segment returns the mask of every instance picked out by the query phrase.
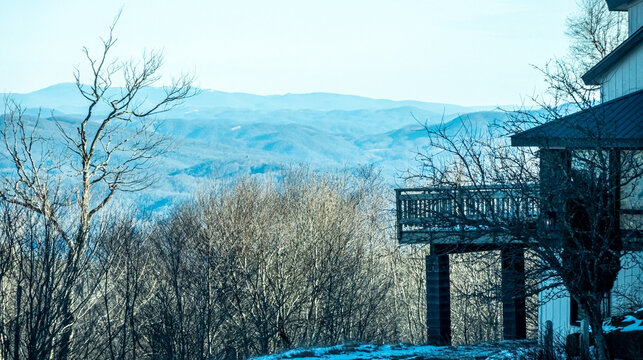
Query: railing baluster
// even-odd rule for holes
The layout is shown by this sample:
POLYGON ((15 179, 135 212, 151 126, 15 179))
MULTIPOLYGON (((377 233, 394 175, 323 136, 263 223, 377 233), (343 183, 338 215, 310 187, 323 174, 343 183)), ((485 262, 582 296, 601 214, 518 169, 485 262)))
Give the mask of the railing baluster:
POLYGON ((493 221, 534 221, 538 216, 538 203, 532 194, 521 196, 518 192, 525 189, 499 186, 477 187, 458 186, 458 187, 421 188, 413 189, 396 189, 396 209, 398 238, 402 239, 407 231, 453 231, 457 227, 464 231, 464 225, 483 220, 490 221, 489 226, 494 226, 493 221))

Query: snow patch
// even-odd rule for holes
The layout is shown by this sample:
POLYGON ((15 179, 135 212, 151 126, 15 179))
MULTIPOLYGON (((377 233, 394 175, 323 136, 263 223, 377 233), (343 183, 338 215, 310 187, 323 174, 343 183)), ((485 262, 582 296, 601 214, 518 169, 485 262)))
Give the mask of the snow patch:
POLYGON ((627 314, 623 315, 625 316, 613 317, 603 323, 603 329, 605 333, 613 332, 617 331, 624 332, 643 331, 643 308, 641 308, 636 311, 632 313, 627 314))
POLYGON ((485 359, 489 360, 530 359, 539 353, 540 349, 534 341, 527 340, 525 341, 503 341, 496 343, 486 343, 475 345, 451 347, 443 346, 396 344, 388 345, 378 345, 370 344, 352 345, 348 344, 329 347, 301 349, 290 350, 282 353, 258 357, 253 360, 277 360, 294 359, 305 360, 319 359, 342 360, 375 359, 385 359, 408 360, 421 358, 432 359, 485 359))

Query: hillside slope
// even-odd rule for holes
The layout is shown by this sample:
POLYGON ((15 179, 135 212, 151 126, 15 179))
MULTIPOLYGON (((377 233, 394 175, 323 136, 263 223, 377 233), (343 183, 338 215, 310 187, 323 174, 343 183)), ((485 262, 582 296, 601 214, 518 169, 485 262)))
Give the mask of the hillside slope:
MULTIPOLYGON (((263 96, 205 90, 173 110, 158 117, 157 132, 169 138, 173 144, 172 151, 159 157, 154 170, 156 180, 153 186, 141 193, 124 195, 147 208, 159 209, 190 196, 210 179, 232 179, 244 175, 276 173, 286 165, 306 164, 315 170, 329 170, 355 167, 370 164, 381 170, 385 180, 393 185, 400 182, 405 171, 417 166, 416 153, 426 151, 426 132, 422 126, 446 126, 455 137, 461 128, 478 128, 485 132, 490 124, 503 121, 506 115, 502 112, 444 104, 373 99, 355 96, 322 93, 263 96)), ((55 139, 59 136, 56 121, 67 131, 73 134, 86 105, 73 84, 58 84, 32 93, 10 95, 29 109, 28 124, 34 124, 36 116, 40 112, 39 132, 55 139)), ((7 159, 0 159, 0 171, 7 175, 11 173, 7 159)), ((146 95, 150 98, 158 97, 161 90, 152 88, 146 95)))

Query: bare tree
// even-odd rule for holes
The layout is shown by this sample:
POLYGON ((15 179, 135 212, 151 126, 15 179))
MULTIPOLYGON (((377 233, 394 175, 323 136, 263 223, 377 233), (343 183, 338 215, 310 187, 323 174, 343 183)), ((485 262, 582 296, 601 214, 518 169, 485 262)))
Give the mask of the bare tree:
POLYGON ((391 289, 393 284, 384 267, 393 247, 383 221, 384 198, 377 184, 379 177, 366 171, 356 176, 344 174, 318 175, 303 168, 284 172, 281 180, 242 179, 232 184, 215 186, 184 205, 157 226, 154 236, 155 266, 159 287, 149 305, 150 325, 144 332, 157 358, 214 358, 239 359, 298 346, 332 344, 348 340, 381 341, 394 338, 398 307, 389 306, 394 298, 391 289))
POLYGON ((620 12, 610 12, 604 0, 579 0, 578 3, 579 8, 578 13, 572 16, 567 19, 567 29, 566 34, 572 39, 572 43, 570 47, 570 55, 578 60, 579 71, 582 72, 587 70, 607 55, 626 38, 628 33, 627 26, 627 15, 620 12))
POLYGON ((56 351, 60 359, 68 358, 74 329, 74 289, 87 261, 93 219, 113 198, 118 191, 137 191, 149 186, 151 178, 147 170, 155 157, 167 149, 166 139, 158 137, 154 131, 154 115, 167 111, 194 94, 191 76, 182 76, 163 89, 163 95, 158 98, 149 98, 145 91, 159 80, 159 71, 163 63, 162 53, 144 54, 140 62, 128 61, 123 62, 109 57, 117 39, 113 35, 118 16, 109 29, 108 36, 102 40, 102 51, 95 58, 87 48, 83 49, 90 69, 89 84, 84 84, 80 69, 75 72, 76 86, 88 103, 84 117, 78 121, 76 128, 72 131, 58 121, 58 135, 42 134, 39 127, 43 120, 38 116, 31 119, 19 104, 9 100, 5 102, 4 126, 1 133, 4 143, 3 154, 8 157, 14 168, 13 174, 5 178, 0 193, 0 199, 27 209, 39 215, 64 242, 66 250, 64 268, 57 276, 62 277, 61 286, 66 291, 58 300, 63 315, 59 345, 56 351), (119 76, 124 86, 119 88, 113 87, 113 82, 119 76))
POLYGON ((449 124, 426 128, 429 136, 427 151, 419 156, 422 167, 419 177, 424 184, 455 189, 445 194, 459 207, 455 212, 431 214, 446 227, 469 226, 478 230, 476 236, 486 233, 507 242, 508 246, 519 245, 529 249, 530 269, 542 280, 533 284, 543 289, 563 285, 589 318, 599 358, 604 359, 608 356, 602 329, 601 303, 612 288, 623 259, 628 253, 624 245, 630 240, 626 232, 620 232, 618 205, 632 196, 632 185, 641 182, 643 163, 636 151, 616 151, 608 141, 609 125, 602 111, 595 109, 598 88, 584 85, 580 75, 616 47, 627 36, 625 16, 611 13, 603 0, 581 0, 579 14, 568 19, 568 34, 573 40, 570 57, 554 60, 541 70, 550 89, 541 97, 533 99, 538 108, 508 112, 488 128, 477 128, 474 124, 456 128, 449 124), (587 115, 584 124, 566 124, 570 130, 585 141, 584 145, 559 154, 544 144, 543 149, 510 147, 509 136, 539 125, 560 119, 575 111, 582 111, 587 115), (499 194, 510 205, 510 211, 496 205, 499 194), (551 152, 564 157, 559 163, 547 158, 551 152), (531 209, 540 208, 540 217, 536 219, 531 209))
MULTIPOLYGON (((519 245, 528 249, 533 256, 530 268, 538 274, 540 290, 562 284, 584 310, 589 319, 601 358, 606 358, 606 348, 602 333, 603 314, 600 306, 613 286, 621 266, 621 259, 628 254, 624 244, 631 240, 626 232, 621 232, 617 208, 619 202, 633 195, 621 190, 640 180, 643 175, 643 163, 635 151, 617 153, 593 134, 585 134, 594 146, 569 153, 569 163, 563 162, 552 165, 532 148, 512 148, 507 141, 497 140, 498 132, 486 138, 475 132, 454 137, 443 127, 435 129, 430 129, 431 149, 443 153, 441 157, 436 155, 424 157, 422 179, 434 186, 453 189, 466 188, 466 194, 456 191, 448 192, 447 196, 458 206, 458 211, 427 210, 447 228, 468 227, 476 229, 469 241, 474 242, 476 237, 488 235, 507 242, 507 246, 519 245), (499 193, 511 206, 506 209, 499 208, 496 200, 499 193), (540 219, 535 219, 529 209, 536 206, 540 209, 540 219), (615 164, 620 167, 619 172, 614 172, 615 164), (553 221, 557 229, 551 228, 553 221)), ((525 126, 523 113, 511 114, 521 127, 525 126)), ((606 125, 597 112, 596 129, 605 129, 606 125)))

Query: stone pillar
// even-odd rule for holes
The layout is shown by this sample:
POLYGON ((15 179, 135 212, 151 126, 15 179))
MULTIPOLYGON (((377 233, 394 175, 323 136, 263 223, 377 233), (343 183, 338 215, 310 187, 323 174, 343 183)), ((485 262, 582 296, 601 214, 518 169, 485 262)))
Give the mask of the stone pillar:
POLYGON ((517 247, 509 247, 501 250, 502 272, 501 286, 503 309, 503 337, 505 340, 526 339, 526 318, 525 295, 525 280, 524 257, 524 249, 517 247))
POLYGON ((430 245, 430 255, 426 255, 426 286, 427 308, 427 342, 431 345, 451 345, 450 293, 449 254, 439 254, 438 246, 434 245, 430 245))

